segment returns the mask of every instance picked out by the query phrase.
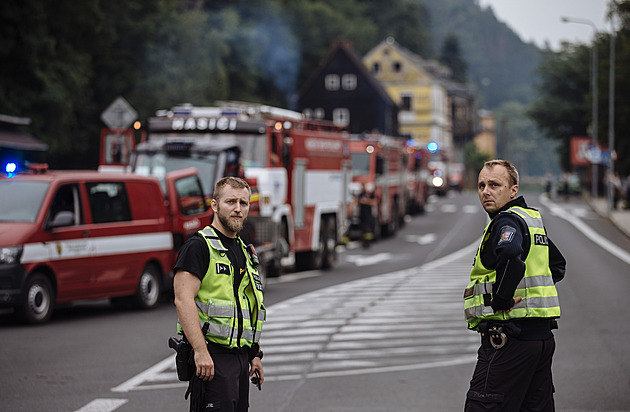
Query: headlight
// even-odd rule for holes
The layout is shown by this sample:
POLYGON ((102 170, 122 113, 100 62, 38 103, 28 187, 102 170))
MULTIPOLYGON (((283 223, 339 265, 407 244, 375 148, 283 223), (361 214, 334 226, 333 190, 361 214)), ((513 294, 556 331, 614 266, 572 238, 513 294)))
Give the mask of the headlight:
POLYGON ((22 247, 4 247, 0 249, 0 264, 11 264, 19 262, 21 255, 22 251, 22 247))
POLYGON ((433 178, 432 181, 433 186, 437 187, 441 187, 442 186, 444 182, 442 178, 438 176, 437 176, 433 178))

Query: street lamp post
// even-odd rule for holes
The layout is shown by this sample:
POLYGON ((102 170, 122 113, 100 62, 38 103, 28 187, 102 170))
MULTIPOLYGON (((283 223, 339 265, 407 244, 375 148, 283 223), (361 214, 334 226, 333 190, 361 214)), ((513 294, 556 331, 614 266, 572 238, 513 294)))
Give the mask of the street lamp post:
MULTIPOLYGON (((576 23, 590 25, 594 31, 594 37, 592 50, 591 73, 592 101, 592 129, 591 133, 592 141, 592 150, 595 151, 598 146, 598 94, 597 73, 598 59, 597 40, 596 36, 597 32, 597 28, 593 22, 587 19, 568 17, 562 17, 561 21, 565 23, 576 23)), ((598 175, 596 159, 591 159, 592 165, 592 195, 593 199, 597 198, 597 179, 598 175)))
POLYGON ((615 97, 615 92, 614 88, 615 84, 615 30, 614 12, 610 14, 611 25, 610 48, 609 87, 609 107, 608 130, 608 139, 609 153, 610 155, 608 165, 609 180, 608 181, 608 209, 610 213, 614 208, 613 193, 614 189, 613 185, 614 171, 614 157, 615 153, 614 146, 615 139, 614 130, 614 117, 615 113, 614 109, 615 97))

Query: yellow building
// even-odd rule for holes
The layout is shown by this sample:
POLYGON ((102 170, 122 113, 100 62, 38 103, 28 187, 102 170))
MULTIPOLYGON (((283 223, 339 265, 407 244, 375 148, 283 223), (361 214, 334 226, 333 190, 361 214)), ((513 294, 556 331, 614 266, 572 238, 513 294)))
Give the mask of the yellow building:
POLYGON ((436 142, 447 154, 453 151, 453 141, 451 123, 450 107, 447 90, 444 84, 440 81, 440 77, 445 78, 449 75, 448 69, 435 62, 425 61, 419 56, 400 46, 392 37, 388 37, 364 56, 363 62, 370 72, 383 86, 390 96, 399 106, 399 133, 415 140, 418 145, 425 147, 431 141, 436 142))

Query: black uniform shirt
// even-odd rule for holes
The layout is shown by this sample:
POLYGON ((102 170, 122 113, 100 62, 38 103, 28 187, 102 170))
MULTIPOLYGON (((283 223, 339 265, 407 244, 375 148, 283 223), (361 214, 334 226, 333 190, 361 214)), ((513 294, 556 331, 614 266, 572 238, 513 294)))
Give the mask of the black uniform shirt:
MULTIPOLYGON (((494 219, 488 229, 489 235, 480 254, 481 262, 486 268, 497 270, 496 281, 493 287, 493 294, 492 307, 495 311, 510 309, 514 304, 514 293, 525 272, 525 265, 524 261, 529 251, 531 241, 528 228, 522 218, 512 213, 498 214, 514 206, 528 208, 523 196, 519 196, 505 205, 495 213, 489 214, 491 219, 494 219)), ((552 276, 555 283, 563 279, 565 272, 566 261, 554 243, 548 237, 549 260, 552 276)), ((544 322, 540 328, 532 322, 527 325, 521 325, 524 329, 522 338, 543 339, 550 336, 550 330, 547 326, 548 322, 544 322), (534 330, 528 331, 528 325, 534 330)))

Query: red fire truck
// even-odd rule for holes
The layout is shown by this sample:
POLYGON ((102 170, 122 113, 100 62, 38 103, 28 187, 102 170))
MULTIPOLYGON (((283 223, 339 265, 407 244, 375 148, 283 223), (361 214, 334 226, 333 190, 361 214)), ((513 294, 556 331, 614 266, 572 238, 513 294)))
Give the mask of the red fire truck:
POLYGON ((428 165, 430 154, 428 150, 419 147, 414 143, 408 142, 404 150, 406 154, 406 165, 407 213, 411 215, 424 212, 425 207, 428 195, 428 184, 429 172, 428 165))
MULTIPOLYGON (((408 202, 406 188, 407 179, 406 160, 407 154, 404 150, 403 141, 389 136, 372 134, 368 135, 354 136, 349 144, 352 161, 352 193, 356 196, 360 191, 363 184, 373 189, 377 200, 375 234, 375 238, 395 235, 404 219, 408 202)), ((348 233, 349 239, 354 239, 361 235, 358 207, 352 207, 351 212, 351 222, 348 233)))
POLYGON ((305 120, 299 113, 267 106, 245 103, 223 102, 215 107, 196 107, 184 105, 160 111, 147 122, 147 143, 138 145, 132 168, 152 174, 160 174, 173 168, 198 167, 206 191, 210 192, 214 182, 224 175, 243 175, 257 191, 257 211, 250 214, 251 231, 258 254, 266 266, 268 276, 278 276, 285 265, 293 261, 297 269, 331 268, 336 260, 336 247, 345 231, 345 210, 350 199, 349 192, 351 162, 348 149, 348 133, 329 122, 305 120))

